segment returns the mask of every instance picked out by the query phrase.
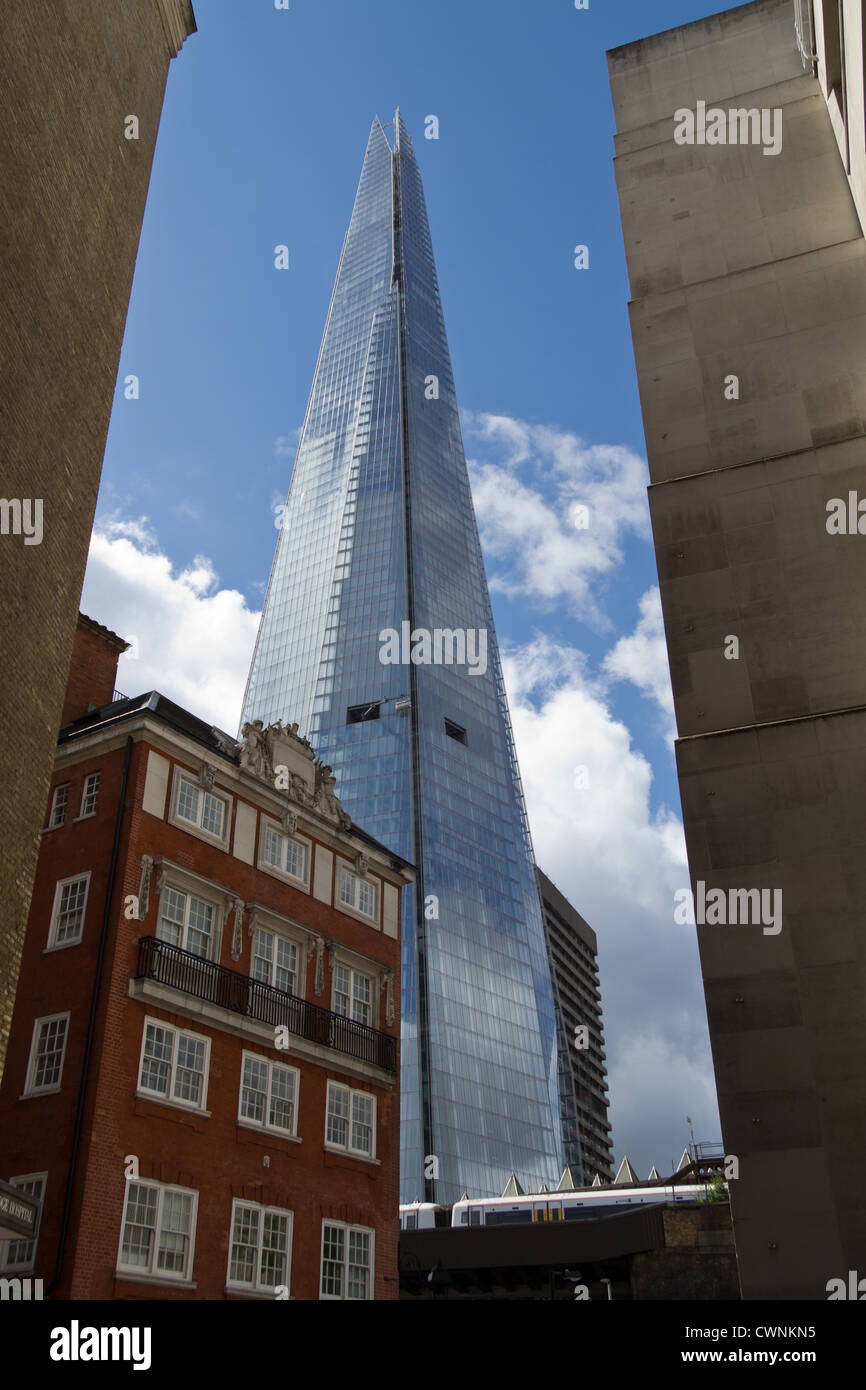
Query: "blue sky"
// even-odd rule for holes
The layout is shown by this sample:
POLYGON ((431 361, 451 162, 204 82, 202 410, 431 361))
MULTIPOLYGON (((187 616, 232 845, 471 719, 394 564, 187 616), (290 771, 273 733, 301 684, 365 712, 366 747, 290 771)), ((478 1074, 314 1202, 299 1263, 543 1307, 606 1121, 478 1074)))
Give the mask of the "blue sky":
POLYGON ((605 50, 718 10, 704 0, 592 0, 586 12, 566 0, 366 0, 292 0, 289 11, 276 11, 271 0, 193 0, 199 29, 171 65, 118 378, 83 608, 136 643, 117 680, 130 693, 155 686, 233 731, 275 541, 274 507, 284 498, 371 119, 403 110, 421 165, 471 472, 538 859, 598 932, 617 1156, 627 1151, 641 1173, 679 1157, 692 1114, 698 1139, 719 1137, 694 932, 673 925, 673 891, 687 882, 671 741, 672 717, 645 495, 644 443, 627 313, 629 295, 613 171, 613 124, 605 50), (125 400, 122 383, 131 372, 140 379, 140 399, 125 400), (587 529, 575 528, 572 508, 583 501, 591 511, 587 529), (290 247, 290 270, 274 269, 274 246, 290 247), (575 271, 573 248, 589 245, 590 269, 575 271), (425 116, 439 118, 439 140, 424 139, 425 116), (589 768, 589 787, 576 790, 577 765, 589 768))

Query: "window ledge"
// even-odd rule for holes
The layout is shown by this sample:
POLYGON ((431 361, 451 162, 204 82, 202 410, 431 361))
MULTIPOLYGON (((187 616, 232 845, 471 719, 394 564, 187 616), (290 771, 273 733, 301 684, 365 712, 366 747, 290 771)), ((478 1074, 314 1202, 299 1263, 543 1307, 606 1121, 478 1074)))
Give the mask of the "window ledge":
MULTIPOLYGON (((228 836, 217 836, 194 823, 186 820, 174 814, 169 814, 167 823, 176 828, 180 829, 209 844, 227 853, 229 852, 229 841, 228 836)), ((231 808, 226 809, 227 821, 231 815, 231 808)))
POLYGON ((262 861, 257 864, 257 868, 262 872, 279 881, 307 894, 310 893, 310 877, 301 878, 295 877, 267 862, 262 861))
POLYGON ((114 1268, 112 1272, 114 1279, 119 1282, 144 1284, 154 1286, 173 1288, 195 1291, 197 1287, 197 1281, 158 1276, 114 1268))
POLYGON ((259 1135, 264 1139, 269 1138, 277 1138, 293 1143, 299 1144, 303 1142, 302 1138, 274 1128, 263 1126, 239 1117, 236 1121, 237 1127, 259 1135))
MULTIPOLYGON (((255 1290, 245 1286, 235 1286, 228 1284, 224 1287, 223 1293, 229 1296, 269 1302, 280 1301, 296 1301, 290 1293, 288 1299, 277 1299, 274 1290, 255 1290)), ((284 1287, 279 1285, 274 1288, 284 1287)))
POLYGON ((74 947, 78 946, 82 944, 82 936, 72 942, 72 940, 54 944, 45 947, 42 952, 43 956, 74 947))
POLYGON ((375 1158, 330 1144, 326 1142, 323 1146, 323 1151, 329 1153, 338 1155, 346 1159, 365 1163, 374 1166, 381 1166, 381 1159, 375 1158))
POLYGON ((89 819, 93 819, 97 815, 95 810, 85 815, 81 815, 74 817, 71 823, 77 823, 89 819))
POLYGON ((354 920, 358 921, 372 929, 377 931, 381 931, 381 924, 379 914, 371 917, 349 904, 339 901, 334 904, 337 910, 354 920))
POLYGON ((161 1096, 156 1093, 137 1088, 134 1093, 136 1099, 147 1101, 155 1104, 172 1108, 186 1114, 209 1119, 212 1113, 208 1110, 184 1103, 172 1098, 161 1096))
POLYGON ((58 1084, 53 1086, 42 1088, 35 1090, 26 1091, 17 1098, 23 1100, 39 1098, 45 1096, 59 1093, 62 1085, 58 1084))

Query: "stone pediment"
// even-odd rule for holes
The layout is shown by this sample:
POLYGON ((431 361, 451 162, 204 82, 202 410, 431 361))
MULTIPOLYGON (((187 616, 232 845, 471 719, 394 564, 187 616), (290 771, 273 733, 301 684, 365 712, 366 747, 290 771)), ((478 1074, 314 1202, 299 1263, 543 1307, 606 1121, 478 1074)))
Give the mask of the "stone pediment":
POLYGON ((298 725, 284 726, 281 722, 265 727, 260 719, 243 725, 241 741, 235 746, 241 768, 286 797, 287 805, 284 820, 290 825, 296 817, 295 806, 317 813, 344 829, 349 829, 352 820, 344 811, 334 793, 335 781, 330 767, 319 760, 309 741, 298 733, 298 725))

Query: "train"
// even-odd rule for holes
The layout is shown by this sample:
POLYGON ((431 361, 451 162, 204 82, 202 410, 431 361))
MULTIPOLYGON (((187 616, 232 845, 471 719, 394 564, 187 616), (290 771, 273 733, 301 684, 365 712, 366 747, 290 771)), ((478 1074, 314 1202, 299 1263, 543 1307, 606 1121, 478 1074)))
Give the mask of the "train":
POLYGON ((618 1185, 552 1193, 481 1199, 461 1199, 450 1207, 417 1201, 400 1207, 400 1229, 406 1231, 446 1226, 465 1227, 567 1221, 610 1216, 638 1206, 660 1203, 691 1203, 707 1200, 708 1182, 683 1183, 669 1185, 618 1185))

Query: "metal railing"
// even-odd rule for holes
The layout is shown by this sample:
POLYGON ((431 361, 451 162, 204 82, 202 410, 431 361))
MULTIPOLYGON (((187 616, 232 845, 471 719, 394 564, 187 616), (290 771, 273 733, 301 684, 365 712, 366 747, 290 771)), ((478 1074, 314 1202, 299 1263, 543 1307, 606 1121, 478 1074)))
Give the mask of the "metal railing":
POLYGON ((139 954, 136 978, 151 980, 273 1027, 284 1027, 290 1033, 394 1073, 397 1069, 397 1038, 335 1013, 274 987, 211 962, 155 937, 144 937, 139 939, 139 954))

